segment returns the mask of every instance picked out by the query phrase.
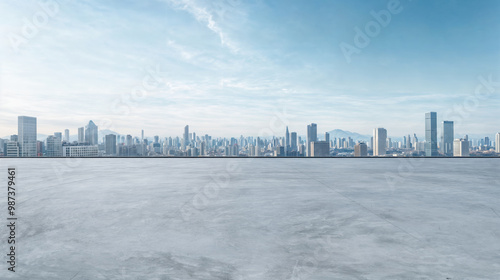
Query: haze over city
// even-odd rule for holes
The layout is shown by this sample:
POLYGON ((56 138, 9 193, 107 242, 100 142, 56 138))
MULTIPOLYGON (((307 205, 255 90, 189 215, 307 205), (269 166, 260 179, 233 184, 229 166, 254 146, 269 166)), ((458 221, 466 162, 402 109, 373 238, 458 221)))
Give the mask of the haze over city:
POLYGON ((500 42, 498 38, 500 1, 439 1, 248 1, 230 0, 220 1, 161 1, 70 2, 52 1, 1 1, 0 6, 0 30, 4 37, 0 42, 0 137, 17 134, 16 118, 21 115, 36 116, 40 133, 49 135, 56 131, 80 127, 91 119, 98 125, 125 134, 137 135, 143 129, 150 135, 177 135, 187 123, 199 133, 227 137, 243 135, 255 135, 278 115, 287 115, 286 124, 302 135, 306 135, 306 125, 312 122, 320 124, 322 132, 338 128, 371 136, 374 127, 385 127, 391 135, 424 134, 423 112, 438 111, 438 123, 444 120, 454 121, 456 134, 489 134, 498 132, 500 42), (356 44, 362 34, 372 33, 365 45, 356 44), (346 45, 356 48, 357 52, 346 55, 346 45), (475 92, 479 85, 484 85, 479 96, 475 92))

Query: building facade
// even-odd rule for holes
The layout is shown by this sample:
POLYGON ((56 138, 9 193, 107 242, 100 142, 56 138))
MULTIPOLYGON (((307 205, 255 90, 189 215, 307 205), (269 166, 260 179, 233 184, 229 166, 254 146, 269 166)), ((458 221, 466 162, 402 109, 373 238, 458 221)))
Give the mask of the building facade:
POLYGON ((64 146, 62 156, 67 157, 97 157, 99 154, 98 150, 98 146, 64 146))
POLYGON ((311 143, 315 141, 317 141, 317 124, 313 123, 312 123, 311 124, 307 126, 307 154, 310 158, 312 155, 311 150, 311 143))
POLYGON ((37 155, 36 147, 37 137, 37 121, 35 117, 19 116, 18 119, 18 133, 19 155, 21 157, 36 157, 37 155))
POLYGON ((330 155, 329 142, 325 141, 314 141, 312 142, 311 143, 311 157, 329 157, 330 155))
POLYGON ((366 143, 361 142, 361 143, 356 144, 354 148, 354 156, 357 157, 364 157, 368 155, 367 151, 367 147, 366 143))
POLYGON ((454 151, 453 156, 454 156, 458 157, 469 156, 469 142, 465 139, 455 139, 454 142, 454 151))
POLYGON ((500 132, 496 134, 495 141, 495 149, 496 153, 500 153, 500 132))
POLYGON ((85 132, 84 127, 80 127, 79 129, 78 127, 78 142, 80 143, 84 143, 85 141, 85 132))
POLYGON ((86 127, 85 132, 85 142, 92 146, 94 145, 98 145, 98 127, 91 119, 86 127))
POLYGON ((441 148, 442 151, 445 156, 453 156, 454 152, 454 147, 453 149, 454 141, 454 125, 453 121, 443 121, 443 135, 442 139, 441 148))
POLYGON ((375 130, 374 128, 373 145, 373 155, 376 156, 385 156, 387 148, 386 149, 387 135, 387 130, 383 128, 376 128, 375 130))
POLYGON ((425 138, 426 142, 425 147, 425 155, 428 156, 436 156, 438 155, 437 144, 437 113, 435 112, 430 112, 425 114, 425 138))
POLYGON ((117 153, 117 148, 116 150, 117 145, 116 140, 116 135, 112 134, 111 134, 105 136, 105 154, 109 156, 115 156, 117 153))

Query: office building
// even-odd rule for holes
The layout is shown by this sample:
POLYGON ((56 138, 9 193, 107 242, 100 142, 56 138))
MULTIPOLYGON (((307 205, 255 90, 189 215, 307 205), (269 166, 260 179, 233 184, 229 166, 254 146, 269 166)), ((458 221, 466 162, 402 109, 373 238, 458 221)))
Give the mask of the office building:
POLYGON ((55 135, 52 135, 47 137, 45 145, 46 149, 45 150, 45 155, 48 157, 58 157, 62 156, 62 151, 63 153, 61 138, 55 135))
POLYGON ((19 157, 20 153, 19 143, 16 141, 8 141, 6 145, 6 156, 9 157, 19 157))
POLYGON ((84 127, 80 127, 79 129, 78 127, 78 142, 80 143, 84 143, 85 141, 84 127))
POLYGON ((425 155, 428 156, 436 156, 438 155, 437 148, 437 116, 436 112, 430 112, 425 114, 425 155))
POLYGON ((364 157, 368 155, 367 151, 367 147, 366 143, 361 142, 361 143, 356 144, 354 148, 354 156, 357 157, 364 157))
POLYGON ((86 126, 85 133, 85 142, 92 146, 94 145, 98 145, 98 128, 92 120, 90 120, 88 125, 86 126))
POLYGON ((387 130, 383 128, 376 128, 375 130, 374 128, 373 145, 373 155, 376 156, 385 156, 386 152, 387 130))
POLYGON ((96 146, 63 146, 63 151, 62 156, 67 157, 95 157, 99 156, 98 147, 98 146, 94 145, 96 146))
POLYGON ((182 149, 185 151, 189 145, 190 141, 189 143, 189 125, 186 125, 184 129, 183 140, 182 145, 182 149))
POLYGON ((311 123, 311 124, 307 126, 307 154, 309 157, 312 156, 311 149, 311 143, 315 141, 317 141, 317 124, 313 123, 311 123))
POLYGON ((18 140, 17 140, 19 148, 19 157, 36 157, 37 155, 36 151, 37 133, 37 121, 35 117, 19 116, 18 119, 18 140))
POLYGON ((290 134, 288 128, 288 126, 286 126, 285 143, 285 155, 287 155, 289 153, 290 149, 290 134))
POLYGON ((445 156, 453 156, 454 152, 454 146, 453 148, 454 142, 454 125, 453 121, 443 121, 443 133, 441 146, 441 150, 445 156))
POLYGON ((495 140, 496 150, 495 148, 496 153, 500 153, 500 132, 496 134, 495 140))
POLYGON ((469 142, 465 139, 455 139, 454 142, 454 151, 453 156, 459 157, 468 156, 469 156, 469 142))
POLYGON ((70 140, 69 129, 65 129, 64 134, 64 141, 68 143, 69 143, 70 140))
POLYGON ((312 142, 311 143, 311 157, 328 157, 330 156, 329 143, 325 141, 314 141, 312 142))
POLYGON ((290 136, 291 140, 290 139, 291 143, 291 149, 292 151, 296 151, 298 150, 297 145, 297 133, 295 132, 291 132, 291 138, 290 136))
POLYGON ((115 156, 117 153, 116 146, 117 148, 116 141, 116 135, 110 134, 105 136, 105 154, 109 156, 115 156))

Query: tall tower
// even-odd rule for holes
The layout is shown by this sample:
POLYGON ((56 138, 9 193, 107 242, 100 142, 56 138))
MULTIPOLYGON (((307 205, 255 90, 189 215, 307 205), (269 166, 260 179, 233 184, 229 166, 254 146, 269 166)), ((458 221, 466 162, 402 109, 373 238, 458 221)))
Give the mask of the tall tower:
POLYGON ((437 116, 436 112, 430 112, 425 114, 425 153, 426 156, 436 156, 438 155, 437 148, 437 116))
POLYGON ((285 144, 285 156, 287 156, 290 149, 290 134, 288 128, 288 126, 286 126, 285 144))
POLYGON ((64 141, 69 143, 69 136, 70 138, 69 133, 69 129, 65 129, 64 134, 64 141))
POLYGON ((373 155, 376 156, 385 156, 386 152, 387 132, 387 130, 383 128, 376 128, 375 130, 374 128, 373 145, 373 155))
POLYGON ((88 125, 86 126, 85 133, 85 142, 86 142, 90 145, 98 145, 98 128, 92 120, 90 120, 88 125))
POLYGON ((110 134, 105 136, 105 149, 106 155, 110 156, 114 156, 118 153, 117 152, 116 146, 117 148, 116 141, 116 135, 112 134, 110 134))
POLYGON ((441 147, 442 151, 445 156, 453 156, 454 150, 453 146, 454 144, 454 125, 453 121, 443 121, 443 135, 441 147))
POLYGON ((495 138, 496 150, 495 148, 496 153, 500 153, 500 131, 499 133, 497 133, 495 138))
POLYGON ((85 138, 84 127, 80 127, 79 129, 78 127, 78 142, 81 143, 85 142, 85 138))
POLYGON ((291 135, 291 151, 296 151, 298 150, 297 145, 297 134, 296 132, 292 132, 291 135))
POLYGON ((307 126, 307 154, 309 157, 312 156, 311 151, 311 142, 317 141, 317 124, 313 123, 311 123, 311 124, 307 126))
POLYGON ((19 154, 20 157, 37 157, 37 146, 36 148, 37 142, 36 138, 37 136, 37 121, 35 117, 19 116, 18 119, 18 132, 19 154))
POLYGON ((187 148, 190 142, 189 141, 189 125, 186 125, 184 129, 184 136, 183 143, 184 149, 188 149, 187 148))

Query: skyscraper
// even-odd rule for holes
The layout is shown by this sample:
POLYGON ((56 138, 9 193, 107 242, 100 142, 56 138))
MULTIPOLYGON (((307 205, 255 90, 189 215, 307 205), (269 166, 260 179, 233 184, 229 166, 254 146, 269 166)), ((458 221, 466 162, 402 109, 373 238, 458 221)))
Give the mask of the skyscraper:
POLYGON ((80 127, 79 129, 78 127, 78 142, 81 143, 85 142, 85 140, 84 127, 80 127))
POLYGON ((325 141, 329 143, 330 143, 330 134, 327 132, 325 132, 325 141))
POLYGON ((296 132, 292 132, 291 135, 291 151, 295 151, 299 150, 297 148, 297 134, 296 132))
POLYGON ((187 149, 187 148, 189 145, 189 125, 186 125, 184 129, 184 134, 183 145, 183 149, 187 149))
POLYGON ((442 151, 445 156, 453 156, 454 151, 453 153, 454 147, 453 149, 454 141, 454 125, 453 121, 443 121, 443 134, 441 147, 442 151))
POLYGON ((69 143, 69 136, 70 138, 69 133, 69 129, 65 129, 64 134, 64 141, 69 143))
POLYGON ((496 153, 500 153, 500 132, 496 134, 495 142, 496 146, 496 150, 495 148, 496 153))
POLYGON ((62 151, 63 153, 61 138, 60 133, 54 133, 54 135, 48 136, 46 139, 46 156, 51 157, 58 157, 62 156, 62 151))
POLYGON ((425 114, 425 153, 426 156, 436 156, 438 155, 437 148, 437 116, 436 112, 430 112, 425 114))
POLYGON ((454 148, 453 155, 454 156, 462 157, 465 156, 469 156, 469 143, 467 140, 463 139, 455 139, 454 141, 453 150, 454 148))
POLYGON ((311 142, 317 141, 317 124, 313 123, 311 123, 311 124, 307 126, 307 154, 309 157, 312 156, 311 149, 311 142))
POLYGON ((90 145, 98 145, 98 128, 92 120, 90 120, 88 125, 86 126, 85 135, 85 142, 86 142, 90 145))
POLYGON ((286 156, 290 149, 290 134, 288 128, 288 126, 286 126, 285 144, 285 154, 286 156))
POLYGON ((117 154, 116 147, 117 147, 116 142, 116 135, 112 134, 110 134, 105 136, 105 151, 106 155, 110 156, 114 156, 117 154))
POLYGON ((373 145, 373 155, 376 156, 385 156, 386 152, 387 131, 386 129, 382 128, 376 128, 375 130, 374 128, 373 145))
POLYGON ((37 155, 36 145, 37 141, 36 136, 37 138, 37 121, 35 117, 19 116, 18 119, 18 132, 19 154, 20 157, 36 157, 37 155))

